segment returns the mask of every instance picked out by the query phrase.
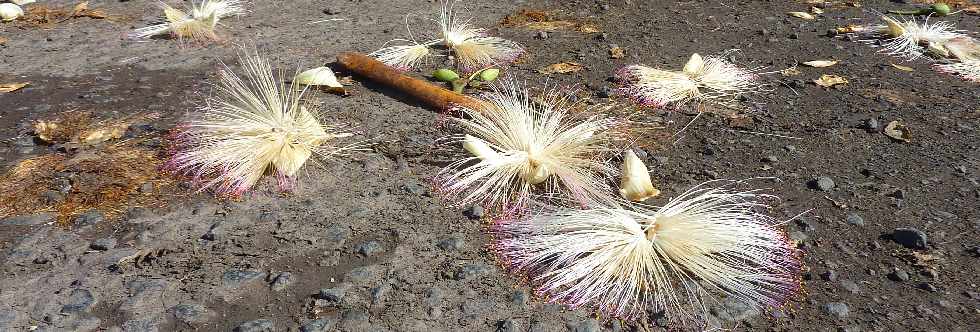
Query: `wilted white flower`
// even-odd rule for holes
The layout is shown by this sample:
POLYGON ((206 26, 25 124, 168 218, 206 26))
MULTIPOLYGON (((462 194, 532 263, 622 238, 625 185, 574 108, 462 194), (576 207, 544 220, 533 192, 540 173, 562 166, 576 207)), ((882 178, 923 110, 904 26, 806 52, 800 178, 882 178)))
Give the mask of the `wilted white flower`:
POLYGON ((523 220, 498 220, 492 225, 493 250, 511 271, 528 278, 538 294, 553 302, 594 309, 608 316, 632 319, 643 317, 647 312, 662 312, 671 323, 682 326, 705 324, 705 307, 714 303, 720 298, 732 298, 759 309, 778 309, 801 290, 801 254, 779 227, 781 223, 756 210, 768 208, 761 200, 766 197, 756 192, 735 192, 727 185, 712 187, 712 182, 691 189, 658 208, 641 205, 579 209, 546 207, 523 220))
POLYGON ((951 63, 939 64, 935 65, 936 69, 941 72, 958 76, 962 79, 978 83, 980 83, 980 60, 972 60, 968 61, 964 61, 951 63))
POLYGON ((607 184, 607 176, 613 176, 617 171, 607 163, 607 155, 615 151, 609 144, 618 141, 619 135, 615 128, 620 122, 599 115, 588 117, 569 114, 574 106, 569 93, 556 90, 546 92, 540 101, 533 98, 524 86, 512 82, 494 86, 491 93, 486 94, 484 106, 479 108, 458 107, 450 111, 461 113, 460 117, 453 119, 467 134, 451 141, 460 143, 473 156, 452 163, 440 172, 437 178, 442 191, 458 205, 481 203, 489 208, 524 207, 532 193, 549 194, 560 194, 582 204, 612 200, 612 190, 607 184))
POLYGON ((0 21, 7 22, 12 21, 24 15, 24 11, 19 5, 12 3, 0 3, 0 21))
POLYGON ((199 41, 215 41, 219 39, 214 31, 220 19, 230 16, 244 14, 244 9, 241 0, 204 0, 200 2, 191 2, 190 14, 175 8, 161 1, 158 5, 163 9, 166 22, 151 26, 138 29, 130 33, 129 37, 133 39, 143 39, 167 33, 181 40, 187 39, 199 41))
POLYGON ((339 126, 323 124, 318 118, 318 104, 304 100, 304 89, 297 89, 296 83, 286 86, 274 73, 269 63, 257 55, 245 54, 239 58, 245 76, 239 76, 226 66, 221 72, 216 96, 209 99, 187 123, 178 127, 175 136, 175 151, 168 163, 168 168, 192 176, 202 189, 213 188, 219 194, 240 195, 253 187, 266 171, 276 174, 282 189, 289 190, 298 171, 313 155, 326 158, 346 149, 333 144, 335 139, 353 135, 340 132, 339 126))
POLYGON ((736 66, 721 57, 708 56, 703 57, 695 52, 680 72, 670 71, 639 65, 632 65, 621 68, 617 73, 617 77, 624 86, 619 90, 641 104, 660 107, 670 104, 682 103, 693 100, 698 101, 716 99, 726 97, 732 98, 741 94, 757 91, 762 86, 758 81, 757 70, 744 69, 736 66))
POLYGON ((900 21, 889 16, 880 17, 886 24, 851 27, 844 31, 863 37, 867 41, 882 40, 882 52, 893 56, 904 58, 910 61, 920 58, 929 50, 943 50, 945 43, 955 38, 964 36, 953 24, 942 21, 929 24, 928 18, 920 23, 913 18, 906 21, 900 21))
POLYGON ((388 46, 371 53, 378 60, 398 69, 403 70, 414 68, 421 63, 424 59, 432 54, 432 45, 441 44, 452 53, 457 63, 457 67, 465 72, 472 72, 489 66, 506 64, 514 60, 524 52, 523 48, 515 42, 497 37, 486 36, 487 30, 470 25, 471 18, 460 18, 455 10, 456 0, 445 0, 438 20, 433 20, 438 24, 440 38, 423 43, 416 42, 413 37, 411 45, 388 46))

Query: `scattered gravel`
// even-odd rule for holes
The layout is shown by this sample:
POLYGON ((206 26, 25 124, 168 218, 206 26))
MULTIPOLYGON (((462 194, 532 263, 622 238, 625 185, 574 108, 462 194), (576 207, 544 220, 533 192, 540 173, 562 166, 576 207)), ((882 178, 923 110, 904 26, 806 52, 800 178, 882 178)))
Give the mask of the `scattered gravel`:
POLYGON ((102 238, 94 241, 90 244, 90 248, 94 250, 104 251, 112 249, 116 247, 117 243, 117 239, 109 237, 111 238, 102 238))
POLYGON ((88 312, 96 304, 96 300, 90 291, 86 289, 73 289, 65 305, 61 309, 61 313, 69 313, 88 312))
POLYGON ((179 304, 171 308, 170 311, 177 320, 189 324, 201 321, 207 318, 209 312, 203 305, 190 303, 186 303, 184 304, 179 304))
POLYGON ((370 240, 359 244, 355 247, 355 251, 360 254, 367 257, 374 256, 378 254, 382 253, 386 250, 381 243, 375 240, 370 240))
POLYGON ((300 328, 300 332, 325 332, 333 330, 335 325, 338 324, 336 320, 328 317, 324 317, 314 320, 310 321, 304 324, 300 328))

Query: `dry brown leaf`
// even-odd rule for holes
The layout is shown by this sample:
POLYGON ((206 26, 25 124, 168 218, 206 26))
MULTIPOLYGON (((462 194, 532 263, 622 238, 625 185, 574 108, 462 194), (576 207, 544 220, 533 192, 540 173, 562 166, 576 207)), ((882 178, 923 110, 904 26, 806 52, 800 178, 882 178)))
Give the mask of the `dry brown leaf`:
POLYGON ((840 61, 832 60, 813 60, 815 61, 810 61, 804 62, 801 64, 811 67, 820 68, 829 67, 834 65, 838 63, 840 61))
POLYGON ((547 21, 545 22, 531 22, 524 25, 525 28, 532 30, 545 31, 550 32, 569 28, 574 27, 576 23, 569 21, 547 21))
POLYGON ((813 82, 819 86, 826 87, 832 87, 838 85, 845 84, 849 83, 847 79, 843 77, 835 75, 829 75, 825 74, 818 79, 813 82))
POLYGON ((790 67, 792 68, 787 68, 780 71, 782 75, 787 77, 800 75, 802 73, 795 67, 790 67))
POLYGON ((610 57, 614 59, 618 59, 622 58, 626 56, 625 50, 623 48, 616 46, 617 47, 612 47, 609 51, 610 57))
POLYGON ((0 93, 4 93, 11 92, 18 90, 30 84, 28 83, 30 82, 24 82, 20 83, 10 83, 0 84, 0 93))
POLYGON ((788 12, 787 14, 791 16, 807 20, 812 20, 816 18, 812 15, 808 13, 804 12, 788 12))
POLYGON ((0 36, 0 45, 5 45, 7 43, 8 39, 5 37, 0 36))
POLYGON ((600 27, 596 24, 592 23, 583 23, 576 28, 576 32, 577 31, 584 33, 597 33, 602 31, 600 27))
POLYGON ((891 66, 895 68, 900 70, 909 72, 914 71, 914 69, 910 67, 899 65, 892 63, 891 62, 891 66))
POLYGON ((911 135, 909 129, 905 125, 900 122, 896 120, 897 121, 892 121, 887 124, 883 131, 885 135, 893 139, 906 142, 910 142, 911 135))
POLYGON ((538 70, 539 73, 546 74, 552 74, 557 73, 561 74, 577 72, 585 68, 583 65, 575 62, 562 62, 560 63, 556 63, 545 67, 538 70))

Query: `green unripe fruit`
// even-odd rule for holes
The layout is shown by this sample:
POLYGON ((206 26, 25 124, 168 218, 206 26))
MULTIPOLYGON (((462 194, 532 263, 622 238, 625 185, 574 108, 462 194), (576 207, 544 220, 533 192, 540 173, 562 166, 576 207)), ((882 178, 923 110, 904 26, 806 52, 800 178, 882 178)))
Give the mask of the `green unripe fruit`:
POLYGON ((947 4, 943 3, 935 3, 937 4, 933 4, 931 8, 934 13, 938 16, 945 16, 949 14, 951 10, 949 6, 947 4))
POLYGON ((494 80, 499 76, 500 70, 496 68, 490 68, 483 70, 480 74, 480 79, 485 82, 489 82, 494 80))
POLYGON ((433 74, 434 78, 440 81, 446 82, 450 82, 454 80, 459 79, 460 76, 455 72, 449 69, 443 68, 436 70, 433 74))

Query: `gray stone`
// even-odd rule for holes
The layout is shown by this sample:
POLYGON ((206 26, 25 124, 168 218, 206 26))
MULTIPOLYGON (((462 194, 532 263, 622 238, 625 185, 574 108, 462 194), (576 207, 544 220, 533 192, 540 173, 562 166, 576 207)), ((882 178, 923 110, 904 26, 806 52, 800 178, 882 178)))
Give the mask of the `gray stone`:
POLYGON ((384 299, 384 297, 391 288, 388 284, 382 284, 382 285, 371 288, 370 292, 371 294, 371 300, 373 304, 381 303, 384 299))
POLYGON ((926 249, 927 245, 927 235, 923 232, 914 228, 896 228, 892 234, 892 239, 896 242, 910 249, 926 249))
POLYGON ((345 280, 349 281, 355 284, 361 284, 365 282, 369 281, 373 278, 374 274, 370 268, 365 266, 352 269, 345 274, 345 280))
POLYGON ((588 319, 575 324, 568 327, 573 332, 600 332, 600 325, 598 321, 594 319, 588 319))
POLYGON ((300 327, 300 332, 326 332, 332 330, 337 323, 335 319, 327 317, 323 317, 315 320, 310 321, 300 327))
POLYGON ((340 286, 329 288, 325 288, 321 289, 317 295, 318 298, 321 299, 333 302, 339 302, 345 297, 346 291, 347 286, 343 285, 338 285, 340 286))
POLYGON ((541 39, 547 39, 549 35, 546 31, 538 31, 537 35, 536 33, 536 38, 541 39))
POLYGON ((85 289, 74 289, 69 296, 67 303, 61 308, 61 312, 66 313, 88 312, 96 304, 96 300, 89 290, 85 289))
POLYGON ((94 241, 90 244, 90 248, 94 250, 104 251, 109 250, 115 248, 117 244, 117 239, 109 237, 105 238, 98 239, 94 241))
POLYGON ((440 241, 437 246, 441 249, 447 251, 457 251, 463 248, 463 240, 459 238, 454 236, 454 237, 447 238, 440 241))
POLYGON ((909 274, 903 270, 902 270, 898 268, 894 268, 892 274, 891 272, 888 276, 889 278, 895 281, 902 281, 900 282, 908 281, 910 278, 909 274))
POLYGON ((823 191, 828 191, 832 190, 835 186, 834 181, 830 177, 824 176, 820 176, 810 181, 811 188, 816 189, 823 191))
POLYGON ((38 225, 53 222, 57 214, 50 212, 45 212, 32 215, 16 216, 5 218, 0 221, 0 225, 12 225, 23 226, 38 225))
POLYGON ((859 287, 855 282, 848 280, 841 280, 840 283, 841 287, 853 294, 856 294, 860 292, 860 288, 859 287))
POLYGON ((76 217, 73 223, 76 227, 81 227, 95 225, 104 220, 104 215, 102 212, 93 209, 85 212, 76 217))
POLYGON ((840 302, 830 302, 832 303, 827 303, 821 306, 822 311, 838 319, 845 319, 849 313, 849 309, 847 304, 840 302))
POLYGON ((333 244, 342 245, 345 240, 350 236, 351 232, 350 227, 343 225, 335 224, 328 227, 325 232, 325 240, 333 244))
POLYGON ((284 290, 288 287, 295 282, 295 278, 293 274, 289 272, 282 272, 277 275, 273 281, 270 286, 273 291, 279 292, 284 290))
POLYGON ((820 275, 824 280, 829 281, 834 281, 837 279, 838 275, 836 271, 832 270, 828 270, 820 275))
POLYGON ((478 264, 466 264, 459 268, 454 275, 455 280, 464 280, 485 274, 490 270, 486 266, 478 264))
POLYGON ((936 292, 939 290, 936 286, 931 283, 925 282, 918 284, 918 288, 931 292, 936 292))
POLYGON ((506 319, 498 322, 496 331, 499 332, 517 332, 517 330, 515 322, 511 319, 506 319))
POLYGON ((485 212, 483 207, 481 206, 476 205, 469 207, 464 213, 465 216, 473 220, 478 220, 482 218, 484 216, 485 212))
POLYGON ((856 213, 851 212, 853 213, 848 213, 845 219, 846 223, 850 225, 859 226, 864 226, 865 223, 863 218, 859 215, 856 213))
POLYGON ((267 319, 255 319, 257 320, 248 321, 241 324, 237 326, 234 330, 234 332, 270 332, 274 331, 274 324, 271 320, 267 319))
POLYGON ((191 303, 182 303, 184 304, 179 304, 171 308, 170 311, 175 318, 180 321, 189 324, 206 320, 210 313, 203 305, 191 303))
POLYGON ((155 332, 159 331, 158 324, 154 320, 150 319, 134 319, 124 322, 120 327, 123 332, 155 332))
POLYGON ((385 250, 383 246, 380 242, 374 240, 370 240, 359 244, 355 247, 355 251, 360 254, 368 257, 376 255, 384 252, 385 250))
POLYGON ((721 305, 712 308, 711 313, 716 317, 722 320, 732 322, 742 322, 750 320, 760 315, 760 311, 753 306, 733 298, 728 298, 721 305))
POLYGON ((225 287, 232 288, 236 288, 240 287, 244 284, 252 281, 261 279, 265 276, 265 272, 250 270, 227 270, 222 276, 222 283, 225 287))
POLYGON ((366 331, 370 326, 368 319, 368 314, 364 311, 360 309, 350 309, 343 313, 342 318, 340 324, 341 328, 350 331, 366 331))
POLYGON ((526 308, 529 302, 529 298, 528 293, 524 290, 517 290, 512 293, 510 298, 512 303, 517 306, 521 308, 526 308))
POLYGON ((126 284, 127 288, 131 295, 118 307, 121 311, 135 315, 145 315, 158 312, 164 308, 163 294, 168 287, 167 281, 159 279, 137 279, 126 284))
POLYGON ((414 195, 421 196, 428 194, 428 189, 421 184, 413 181, 402 185, 402 189, 406 192, 414 195))

